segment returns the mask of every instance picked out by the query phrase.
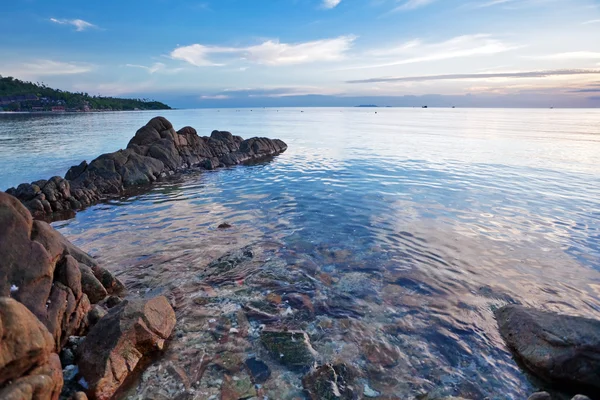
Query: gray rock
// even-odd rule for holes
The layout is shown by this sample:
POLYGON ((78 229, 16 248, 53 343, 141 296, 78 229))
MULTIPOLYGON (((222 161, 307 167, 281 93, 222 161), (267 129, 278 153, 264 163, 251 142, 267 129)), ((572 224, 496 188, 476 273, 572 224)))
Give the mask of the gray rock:
POLYGON ((550 394, 546 392, 537 392, 529 396, 528 400, 552 400, 552 398, 550 394))
POLYGON ((570 316, 536 310, 514 305, 508 305, 496 311, 496 315, 501 333, 508 346, 519 360, 536 376, 556 384, 560 383, 575 387, 582 386, 600 389, 600 321, 579 317, 570 316))

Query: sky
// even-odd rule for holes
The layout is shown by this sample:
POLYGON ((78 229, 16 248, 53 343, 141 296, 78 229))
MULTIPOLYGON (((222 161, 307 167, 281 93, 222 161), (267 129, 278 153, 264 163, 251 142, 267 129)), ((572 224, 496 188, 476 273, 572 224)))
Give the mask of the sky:
POLYGON ((164 101, 174 107, 345 106, 369 104, 400 106, 418 106, 549 107, 600 107, 600 0, 180 0, 107 0, 101 1, 61 0, 13 0, 3 3, 0 14, 0 75, 47 84, 52 87, 98 95, 149 98, 164 101))

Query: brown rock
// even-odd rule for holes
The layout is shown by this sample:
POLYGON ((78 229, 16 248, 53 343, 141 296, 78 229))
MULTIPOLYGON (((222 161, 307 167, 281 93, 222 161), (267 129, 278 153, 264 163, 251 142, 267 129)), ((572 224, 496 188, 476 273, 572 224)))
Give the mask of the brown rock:
POLYGON ((71 396, 70 400, 88 400, 88 399, 87 395, 83 392, 76 392, 71 396))
POLYGON ((88 382, 92 396, 99 400, 106 400, 111 398, 143 357, 163 348, 165 340, 169 337, 175 325, 175 314, 167 299, 161 296, 147 301, 139 300, 126 300, 114 308, 92 328, 78 349, 80 373, 88 382))
POLYGON ((63 386, 63 379, 60 361, 57 354, 51 354, 46 364, 31 371, 26 375, 13 381, 7 386, 0 390, 0 399, 7 400, 58 400, 63 386))
POLYGON ((0 385, 6 382, 20 377, 27 372, 38 366, 46 364, 54 348, 54 341, 47 329, 25 306, 15 300, 2 297, 0 301, 0 385))
POLYGON ((515 305, 510 305, 497 310, 496 315, 501 333, 508 346, 519 360, 533 373, 539 377, 555 384, 561 383, 571 386, 594 388, 600 388, 600 321, 585 318, 563 315, 531 309, 515 305))

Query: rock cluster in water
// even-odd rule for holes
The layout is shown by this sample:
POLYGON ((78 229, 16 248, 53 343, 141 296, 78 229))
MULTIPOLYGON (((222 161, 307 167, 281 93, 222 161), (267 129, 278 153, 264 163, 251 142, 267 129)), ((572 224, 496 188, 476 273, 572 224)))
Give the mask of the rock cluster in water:
MULTIPOLYGON (((143 357, 161 348, 175 325, 174 311, 164 296, 152 300, 120 301, 125 289, 119 280, 87 254, 72 244, 45 222, 34 220, 30 212, 15 198, 0 191, 0 399, 29 400, 58 399, 64 386, 63 373, 80 382, 67 390, 86 389, 95 399, 110 399, 143 357)), ((82 392, 73 396, 79 400, 86 397, 82 392)))
POLYGON ((22 184, 15 188, 9 188, 6 192, 16 197, 24 203, 36 219, 52 219, 54 215, 80 210, 107 197, 121 195, 129 188, 149 184, 172 173, 194 167, 210 170, 226 166, 231 166, 279 154, 287 150, 287 145, 281 140, 255 137, 245 140, 228 132, 220 131, 213 131, 210 137, 200 137, 194 128, 185 127, 176 132, 168 120, 162 117, 155 117, 138 130, 125 149, 100 156, 88 164, 86 161, 69 169, 64 178, 58 177, 22 184))

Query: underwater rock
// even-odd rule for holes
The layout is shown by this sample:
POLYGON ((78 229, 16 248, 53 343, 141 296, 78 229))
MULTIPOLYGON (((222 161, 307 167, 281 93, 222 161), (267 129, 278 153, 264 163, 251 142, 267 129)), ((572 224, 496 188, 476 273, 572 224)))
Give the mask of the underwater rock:
POLYGON ((311 400, 352 400, 357 399, 359 390, 355 387, 353 374, 345 364, 334 365, 330 364, 326 364, 318 367, 306 375, 302 380, 303 387, 311 400))
POLYGON ((515 355, 533 374, 554 384, 560 383, 575 387, 600 388, 600 321, 585 318, 564 315, 531 309, 515 305, 508 305, 496 311, 496 315, 501 333, 507 345, 515 355))
POLYGON ((230 166, 279 154, 287 150, 287 145, 279 139, 253 138, 245 140, 228 132, 213 131, 210 137, 199 137, 195 129, 187 127, 175 132, 171 123, 163 117, 156 117, 139 129, 129 143, 126 149, 102 155, 89 163, 85 161, 69 169, 64 178, 56 176, 51 179, 22 184, 15 188, 7 189, 8 193, 18 198, 31 212, 36 219, 50 219, 85 208, 107 197, 124 194, 127 188, 153 183, 161 177, 193 167, 212 169, 222 166, 230 166))
POLYGON ((166 339, 170 336, 176 321, 174 311, 166 298, 162 296, 147 301, 141 300, 126 300, 115 307, 93 327, 77 349, 80 372, 87 383, 94 398, 98 400, 109 400, 125 380, 135 369, 140 360, 154 351, 162 349, 166 339))
POLYGON ((246 360, 245 364, 252 378, 254 383, 261 384, 265 382, 269 379, 271 375, 271 371, 267 364, 260 360, 253 357, 246 360))
POLYGON ((260 337, 261 342, 266 349, 270 352, 274 359, 278 361, 292 370, 303 370, 312 366, 315 361, 316 352, 312 347, 307 333, 302 331, 282 330, 265 329, 261 332, 260 337))
POLYGON ((257 395, 254 385, 247 375, 237 376, 230 376, 226 374, 224 377, 221 392, 221 400, 242 400, 251 398, 257 395))

